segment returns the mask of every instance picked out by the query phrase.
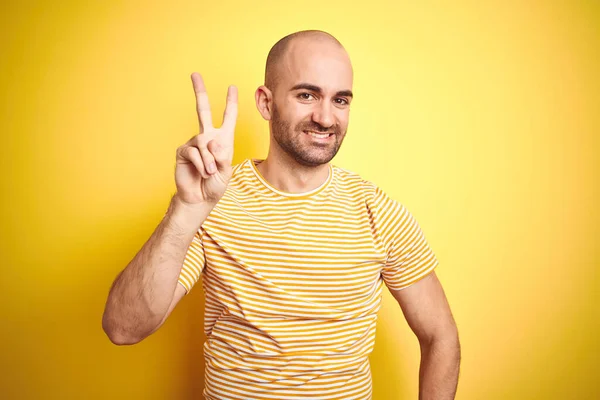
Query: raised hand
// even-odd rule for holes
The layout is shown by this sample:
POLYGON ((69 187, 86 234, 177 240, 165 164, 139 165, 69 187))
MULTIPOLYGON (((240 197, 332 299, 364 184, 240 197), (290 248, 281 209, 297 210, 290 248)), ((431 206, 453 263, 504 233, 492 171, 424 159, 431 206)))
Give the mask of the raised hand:
POLYGON ((237 118, 238 102, 237 89, 234 85, 228 87, 227 101, 222 124, 220 128, 213 127, 210 107, 207 92, 201 75, 194 71, 191 76, 195 94, 199 124, 199 133, 177 149, 176 157, 175 180, 179 199, 189 205, 200 205, 204 203, 216 204, 224 193, 232 174, 232 163, 234 144, 234 132, 237 118))

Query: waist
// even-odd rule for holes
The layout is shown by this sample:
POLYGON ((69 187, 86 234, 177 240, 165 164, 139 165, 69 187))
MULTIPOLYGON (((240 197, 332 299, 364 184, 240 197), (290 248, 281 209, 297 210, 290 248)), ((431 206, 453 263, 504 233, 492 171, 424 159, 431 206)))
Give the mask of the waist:
POLYGON ((322 362, 317 365, 303 362, 299 360, 291 360, 284 364, 272 363, 272 359, 264 360, 262 364, 250 368, 242 365, 236 366, 222 367, 218 361, 211 358, 206 359, 205 379, 205 393, 220 399, 234 397, 276 399, 344 398, 361 399, 371 399, 371 374, 368 356, 353 363, 346 364, 342 367, 335 368, 322 362))

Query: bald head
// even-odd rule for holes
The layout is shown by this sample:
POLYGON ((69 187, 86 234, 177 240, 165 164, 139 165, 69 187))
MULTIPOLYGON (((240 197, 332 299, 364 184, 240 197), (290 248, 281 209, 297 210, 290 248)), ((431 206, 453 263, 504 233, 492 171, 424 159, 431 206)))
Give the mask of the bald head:
POLYGON ((281 68, 292 45, 303 45, 307 46, 316 45, 332 46, 336 49, 346 52, 341 43, 332 35, 326 32, 318 30, 306 30, 293 33, 286 36, 279 40, 271 49, 268 54, 267 59, 265 73, 265 85, 273 92, 281 80, 281 74, 285 72, 281 68))
POLYGON ((352 100, 353 71, 349 55, 339 41, 328 33, 316 30, 307 30, 293 33, 284 37, 273 46, 268 54, 265 75, 265 83, 257 88, 255 94, 257 108, 265 120, 269 121, 271 144, 268 158, 277 158, 281 163, 288 162, 310 167, 316 167, 328 162, 335 156, 346 134, 349 118, 350 104, 352 100), (313 135, 320 132, 320 136, 313 135))

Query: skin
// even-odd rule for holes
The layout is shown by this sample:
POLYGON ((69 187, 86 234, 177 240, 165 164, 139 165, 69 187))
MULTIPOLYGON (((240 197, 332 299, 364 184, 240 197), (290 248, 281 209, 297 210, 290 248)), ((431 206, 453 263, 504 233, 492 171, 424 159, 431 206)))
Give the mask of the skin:
MULTIPOLYGON (((187 249, 194 235, 222 194, 230 177, 234 127, 237 113, 237 89, 230 86, 224 124, 219 130, 212 127, 207 94, 201 76, 192 74, 200 124, 200 133, 178 149, 176 180, 178 189, 162 222, 128 267, 119 274, 111 288, 103 319, 103 327, 112 342, 119 345, 135 344, 159 329, 185 294, 183 287, 176 282, 187 249)), ((292 40, 275 67, 276 79, 268 79, 270 88, 263 84, 255 92, 257 110, 269 124, 271 142, 267 158, 256 167, 272 186, 284 192, 299 193, 310 191, 322 185, 328 177, 330 161, 340 149, 348 127, 353 74, 349 56, 340 44, 323 34, 300 34, 292 40), (329 141, 319 142, 307 135, 304 130, 335 133, 329 141), (311 85, 303 88, 294 88, 298 84, 311 85)), ((442 286, 436 274, 432 273, 403 290, 390 290, 420 344, 419 400, 439 400, 454 399, 457 387, 460 361, 460 345, 457 328, 442 286)))
POLYGON ((345 137, 349 121, 353 72, 349 57, 345 50, 334 42, 312 38, 301 38, 292 40, 286 53, 278 65, 278 84, 273 90, 264 85, 258 87, 255 94, 256 104, 259 112, 269 123, 271 141, 267 158, 256 167, 269 183, 281 191, 292 193, 300 193, 309 191, 318 187, 328 178, 329 168, 327 163, 336 155, 345 137), (315 140, 303 131, 310 130, 316 132, 331 132, 335 134, 325 144, 315 140), (313 86, 311 88, 293 88, 301 84, 313 86))
MULTIPOLYGON (((277 85, 273 90, 263 85, 256 90, 255 96, 257 108, 265 120, 269 121, 271 139, 268 157, 256 167, 269 183, 279 190, 291 193, 300 193, 312 190, 324 183, 328 176, 328 163, 339 150, 348 129, 351 96, 339 94, 352 91, 353 71, 348 54, 339 44, 316 35, 293 40, 277 68, 277 85), (318 132, 335 132, 335 139, 325 144, 317 143, 302 131, 309 129, 318 132), (315 89, 293 89, 298 84, 310 84, 315 89)), ((403 290, 389 290, 400 306, 409 325, 420 343, 421 357, 419 376, 419 400, 437 400, 454 399, 457 388, 460 360, 460 345, 457 328, 442 286, 434 271, 426 277, 403 290)))
POLYGON ((185 289, 177 282, 187 250, 202 224, 225 191, 232 173, 233 139, 237 115, 237 88, 233 86, 228 87, 227 102, 223 122, 219 129, 213 126, 208 97, 202 77, 194 72, 191 77, 193 84, 199 121, 199 132, 176 150, 175 182, 177 190, 162 221, 142 248, 117 277, 110 288, 102 319, 102 327, 111 341, 118 345, 129 345, 137 343, 157 330, 163 324, 174 308, 185 294, 185 289))

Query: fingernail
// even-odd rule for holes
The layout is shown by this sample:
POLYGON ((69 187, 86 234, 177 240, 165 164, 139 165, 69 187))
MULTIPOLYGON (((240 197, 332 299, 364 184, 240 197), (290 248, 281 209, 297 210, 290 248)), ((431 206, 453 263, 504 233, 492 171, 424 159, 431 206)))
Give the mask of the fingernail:
POLYGON ((208 168, 208 172, 211 173, 211 174, 216 172, 216 166, 214 162, 210 164, 209 164, 208 168))

